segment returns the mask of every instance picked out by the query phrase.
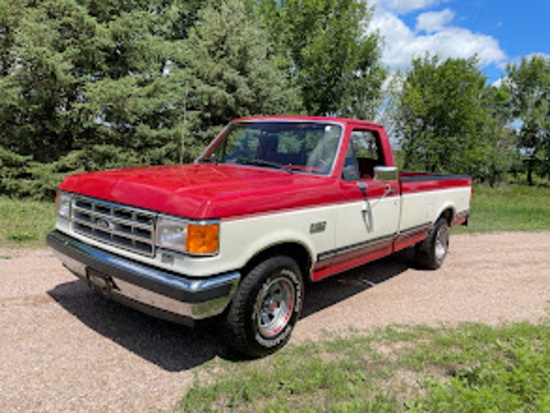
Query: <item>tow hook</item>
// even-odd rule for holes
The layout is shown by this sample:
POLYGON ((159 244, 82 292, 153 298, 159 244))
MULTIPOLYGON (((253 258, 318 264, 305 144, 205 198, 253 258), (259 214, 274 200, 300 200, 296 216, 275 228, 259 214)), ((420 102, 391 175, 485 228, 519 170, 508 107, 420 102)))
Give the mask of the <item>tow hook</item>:
POLYGON ((106 296, 110 296, 112 290, 116 287, 112 278, 109 276, 88 268, 86 272, 86 278, 88 286, 93 290, 98 292, 106 296))

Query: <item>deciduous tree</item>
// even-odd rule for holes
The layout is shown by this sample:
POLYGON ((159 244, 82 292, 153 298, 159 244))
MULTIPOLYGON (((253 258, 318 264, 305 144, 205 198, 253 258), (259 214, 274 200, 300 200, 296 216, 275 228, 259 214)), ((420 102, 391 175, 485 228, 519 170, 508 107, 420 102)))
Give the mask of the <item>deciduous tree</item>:
POLYGON ((381 51, 379 34, 367 31, 373 14, 365 0, 289 0, 283 1, 265 0, 261 2, 263 14, 272 37, 283 51, 288 51, 289 64, 301 93, 306 111, 313 115, 322 115, 333 114, 372 120, 381 99, 381 87, 387 72, 380 63, 381 51))
POLYGON ((520 64, 512 64, 507 67, 508 78, 504 81, 505 86, 510 92, 512 96, 512 105, 514 117, 518 123, 519 150, 522 156, 526 158, 527 172, 527 180, 529 185, 533 185, 533 172, 537 171, 540 175, 546 176, 550 175, 550 58, 541 56, 533 56, 529 58, 523 58, 520 64))
POLYGON ((405 76, 397 107, 397 123, 396 129, 404 154, 405 168, 409 168, 437 172, 467 173, 479 180, 486 180, 492 183, 499 181, 507 170, 511 160, 509 153, 513 146, 509 140, 509 135, 504 128, 506 121, 499 109, 507 98, 502 92, 492 87, 486 86, 486 78, 480 70, 476 58, 464 59, 447 59, 442 61, 438 56, 427 56, 414 59, 410 70, 405 76))

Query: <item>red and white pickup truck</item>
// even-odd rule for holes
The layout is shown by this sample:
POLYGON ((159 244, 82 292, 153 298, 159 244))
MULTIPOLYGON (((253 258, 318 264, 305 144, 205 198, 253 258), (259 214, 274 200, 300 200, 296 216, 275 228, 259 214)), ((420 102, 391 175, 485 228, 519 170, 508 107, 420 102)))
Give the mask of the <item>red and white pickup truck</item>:
POLYGON ((341 118, 276 116, 237 119, 228 125, 193 164, 122 169, 80 174, 67 177, 60 186, 57 198, 56 229, 47 236, 48 244, 57 252, 65 266, 92 287, 115 300, 163 318, 187 323, 220 315, 224 317, 226 343, 248 356, 263 356, 285 345, 300 315, 306 282, 314 282, 414 245, 418 264, 433 270, 442 265, 449 246, 449 227, 467 223, 471 194, 471 179, 466 176, 405 172, 396 169, 389 140, 382 126, 368 122, 341 118))

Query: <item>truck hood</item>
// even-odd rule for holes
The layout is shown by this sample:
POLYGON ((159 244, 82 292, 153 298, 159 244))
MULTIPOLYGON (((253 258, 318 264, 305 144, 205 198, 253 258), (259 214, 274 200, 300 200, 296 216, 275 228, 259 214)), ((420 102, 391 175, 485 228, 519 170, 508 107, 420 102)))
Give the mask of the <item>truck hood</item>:
POLYGON ((335 179, 271 169, 235 165, 189 164, 191 165, 130 168, 78 174, 67 177, 60 186, 62 190, 122 204, 192 219, 212 219, 246 215, 284 209, 295 208, 330 202, 338 191, 334 191, 335 179))

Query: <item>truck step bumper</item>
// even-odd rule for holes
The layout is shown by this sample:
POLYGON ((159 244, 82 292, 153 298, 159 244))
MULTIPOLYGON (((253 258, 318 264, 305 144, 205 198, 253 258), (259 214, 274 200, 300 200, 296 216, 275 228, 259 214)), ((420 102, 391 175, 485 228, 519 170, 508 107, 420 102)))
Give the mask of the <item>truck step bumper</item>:
POLYGON ((195 320, 200 320, 220 314, 226 308, 237 288, 241 276, 239 272, 230 273, 202 279, 192 279, 160 270, 104 251, 87 245, 54 229, 47 236, 47 243, 56 253, 66 268, 78 277, 86 281, 92 288, 121 303, 158 317, 189 325, 195 320))

